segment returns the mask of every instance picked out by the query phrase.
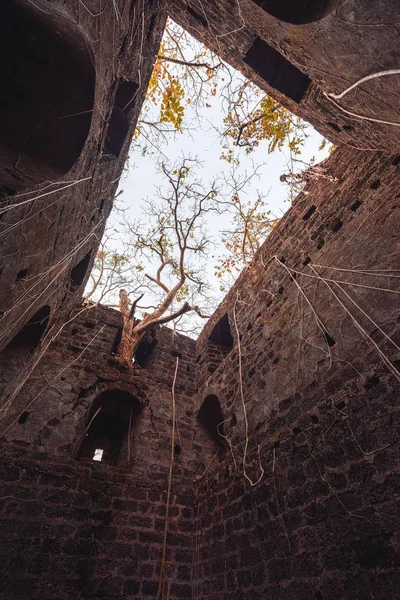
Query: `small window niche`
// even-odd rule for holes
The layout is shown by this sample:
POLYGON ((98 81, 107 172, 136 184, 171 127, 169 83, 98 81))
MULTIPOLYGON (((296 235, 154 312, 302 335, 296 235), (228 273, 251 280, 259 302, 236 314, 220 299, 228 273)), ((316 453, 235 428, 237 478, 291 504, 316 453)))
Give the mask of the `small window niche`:
POLYGON ((196 25, 199 25, 207 29, 208 28, 208 24, 207 20, 204 15, 202 15, 197 12, 191 7, 188 5, 186 5, 186 10, 189 15, 196 25))
POLYGON ((59 10, 55 2, 45 10, 29 0, 3 0, 0 4, 0 32, 2 43, 2 58, 0 66, 1 95, 0 112, 0 188, 18 191, 45 181, 54 181, 68 172, 79 159, 91 126, 95 87, 95 70, 89 44, 81 29, 66 13, 66 9, 59 10))
POLYGON ((207 349, 209 365, 216 367, 220 364, 233 348, 233 339, 229 323, 228 315, 226 313, 213 328, 208 338, 208 347, 207 349))
POLYGON ((83 282, 87 273, 91 257, 91 251, 86 256, 73 267, 70 274, 70 291, 74 292, 79 289, 83 282))
POLYGON ((256 72, 268 85, 298 104, 302 100, 311 82, 310 78, 272 47, 259 37, 256 37, 252 45, 249 49, 244 58, 244 62, 256 72))
POLYGON ((254 2, 271 15, 282 21, 299 25, 318 21, 324 18, 334 11, 343 0, 254 0, 254 2))
POLYGON ((50 307, 46 305, 36 312, 0 353, 0 390, 13 379, 16 374, 21 370, 39 344, 47 328, 50 316, 50 307))
POLYGON ((20 349, 24 348, 26 352, 35 348, 39 345, 41 339, 47 327, 50 314, 50 310, 49 306, 44 306, 34 314, 31 318, 15 336, 4 349, 1 354, 6 353, 16 349, 20 349))
POLYGON ((155 336, 155 332, 151 331, 144 335, 139 344, 135 352, 133 359, 133 363, 143 368, 149 367, 152 362, 154 358, 154 351, 158 343, 158 341, 155 336))
POLYGON ((106 135, 104 150, 104 156, 118 157, 121 151, 129 131, 130 124, 129 115, 134 105, 134 100, 139 86, 133 82, 125 81, 121 79, 118 84, 115 100, 106 135))
POLYGON ((207 442, 207 449, 206 451, 210 458, 216 454, 218 450, 221 450, 224 446, 223 439, 220 434, 223 434, 223 422, 224 420, 219 400, 216 395, 208 395, 203 402, 199 410, 197 417, 197 422, 202 436, 207 442))
POLYGON ((137 398, 129 393, 118 389, 104 391, 95 400, 91 409, 77 455, 78 460, 100 462, 111 465, 126 466, 131 463, 135 448, 135 436, 137 435, 139 418, 141 406, 137 398))

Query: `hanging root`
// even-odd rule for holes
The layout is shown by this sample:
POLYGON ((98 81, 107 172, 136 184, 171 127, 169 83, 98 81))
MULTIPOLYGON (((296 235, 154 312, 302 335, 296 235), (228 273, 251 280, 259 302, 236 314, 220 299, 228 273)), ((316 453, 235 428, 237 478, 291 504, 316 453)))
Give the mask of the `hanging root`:
POLYGON ((399 127, 400 127, 400 122, 393 122, 357 114, 342 107, 334 100, 340 100, 348 93, 363 83, 367 81, 389 75, 396 75, 400 74, 400 68, 394 68, 375 73, 362 78, 339 94, 323 92, 325 97, 344 113, 355 118, 372 122, 399 127))
POLYGON ((243 472, 244 476, 251 486, 256 486, 261 480, 264 474, 264 469, 262 465, 260 453, 260 446, 257 448, 260 468, 260 476, 255 482, 247 475, 246 468, 246 462, 249 439, 249 429, 246 406, 244 398, 242 364, 242 357, 240 337, 236 317, 236 305, 239 301, 239 296, 237 293, 237 300, 233 308, 233 316, 238 346, 239 368, 239 387, 243 410, 245 425, 245 443, 243 459, 243 472))
POLYGON ((175 387, 179 363, 179 357, 176 357, 176 364, 171 393, 172 413, 171 451, 170 465, 169 468, 167 492, 165 524, 164 531, 162 556, 159 580, 156 600, 163 600, 164 596, 165 576, 165 571, 166 555, 169 518, 170 500, 173 468, 174 463, 175 427, 176 416, 175 393, 175 387))
POLYGON ((220 429, 220 426, 227 422, 228 422, 232 419, 230 418, 225 420, 218 424, 217 428, 217 432, 219 436, 226 440, 229 446, 235 469, 235 473, 237 473, 237 466, 236 459, 234 453, 232 444, 229 438, 221 433, 219 427, 220 429))

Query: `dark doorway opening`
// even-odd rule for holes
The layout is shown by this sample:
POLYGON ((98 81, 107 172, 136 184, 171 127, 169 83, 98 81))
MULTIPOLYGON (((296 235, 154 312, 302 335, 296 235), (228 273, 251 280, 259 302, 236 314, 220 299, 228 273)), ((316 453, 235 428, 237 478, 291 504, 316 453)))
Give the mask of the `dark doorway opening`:
POLYGON ((27 351, 36 348, 39 344, 41 339, 46 329, 49 320, 50 312, 49 306, 44 306, 31 317, 31 318, 15 336, 1 353, 5 353, 24 347, 27 351))
POLYGON ((134 355, 133 362, 143 368, 148 367, 152 361, 152 358, 154 358, 154 351, 159 341, 155 337, 154 332, 150 332, 145 335, 140 342, 136 350, 134 355))
POLYGON ((36 312, 0 353, 0 393, 7 384, 22 370, 32 354, 34 350, 39 344, 47 328, 50 315, 50 307, 46 305, 36 312))
POLYGON ((104 154, 118 157, 122 149, 130 127, 129 115, 134 105, 134 101, 138 88, 137 83, 120 80, 118 86, 114 104, 107 132, 104 150, 104 154))
POLYGON ((86 275, 90 261, 91 255, 91 251, 87 255, 72 268, 70 276, 70 290, 73 291, 77 290, 82 284, 86 275))

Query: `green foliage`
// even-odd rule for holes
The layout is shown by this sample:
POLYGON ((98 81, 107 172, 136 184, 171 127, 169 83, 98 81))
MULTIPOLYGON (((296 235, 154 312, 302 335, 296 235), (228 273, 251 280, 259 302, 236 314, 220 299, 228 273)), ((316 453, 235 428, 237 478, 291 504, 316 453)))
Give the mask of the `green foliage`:
MULTIPOLYGON (((226 135, 232 139, 235 145, 244 147, 247 155, 253 152, 261 142, 267 142, 267 148, 268 154, 280 149, 287 143, 292 153, 301 154, 301 148, 307 136, 305 132, 307 125, 288 111, 268 95, 256 102, 256 107, 252 110, 248 94, 242 95, 239 90, 237 97, 232 100, 234 108, 228 112, 224 120, 226 128, 226 135)), ((223 153, 222 157, 231 162, 232 151, 228 139, 224 147, 229 153, 223 153)), ((255 100, 260 95, 260 90, 251 84, 246 86, 251 88, 255 100)))
POLYGON ((261 245, 271 232, 277 223, 277 219, 273 218, 263 198, 259 197, 254 201, 243 201, 237 192, 232 197, 232 203, 234 211, 231 228, 225 232, 221 240, 225 250, 225 254, 218 258, 215 268, 215 275, 219 280, 221 292, 226 293, 230 286, 246 265, 250 263, 261 245))
MULTIPOLYGON (((142 133, 147 140, 149 127, 159 133, 161 124, 171 127, 171 132, 182 132, 185 127, 185 107, 189 104, 196 110, 202 107, 210 108, 215 97, 220 94, 225 100, 225 108, 224 129, 221 133, 223 150, 221 158, 231 163, 239 160, 234 158, 233 146, 244 147, 247 155, 253 152, 262 142, 266 142, 268 154, 280 150, 287 144, 292 153, 299 154, 306 138, 307 124, 294 116, 282 106, 242 76, 237 75, 238 82, 232 87, 232 69, 205 46, 193 41, 190 35, 169 19, 149 85, 145 102, 135 134, 136 141, 140 139, 142 133), (158 115, 156 120, 147 121, 147 116, 155 110, 158 115)), ((169 130, 162 129, 164 136, 169 130)))

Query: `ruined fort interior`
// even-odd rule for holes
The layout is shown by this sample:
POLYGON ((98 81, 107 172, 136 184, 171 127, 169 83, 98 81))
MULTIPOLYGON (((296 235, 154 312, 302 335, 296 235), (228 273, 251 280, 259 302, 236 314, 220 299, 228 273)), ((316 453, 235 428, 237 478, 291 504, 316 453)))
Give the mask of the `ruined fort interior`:
POLYGON ((389 600, 400 598, 399 453, 400 306, 399 301, 400 143, 400 3, 394 0, 4 0, 0 3, 1 55, 0 78, 0 267, 1 565, 0 598, 54 600, 102 599, 213 600, 389 600), (306 120, 337 147, 327 161, 330 179, 310 180, 195 341, 161 326, 144 337, 142 352, 131 366, 123 366, 113 357, 123 317, 116 309, 82 306, 82 296, 113 201, 168 15, 293 113, 306 120), (92 460, 99 447, 104 460, 92 460))

